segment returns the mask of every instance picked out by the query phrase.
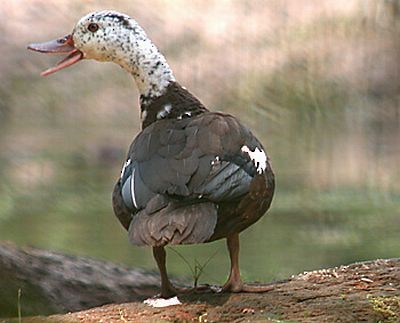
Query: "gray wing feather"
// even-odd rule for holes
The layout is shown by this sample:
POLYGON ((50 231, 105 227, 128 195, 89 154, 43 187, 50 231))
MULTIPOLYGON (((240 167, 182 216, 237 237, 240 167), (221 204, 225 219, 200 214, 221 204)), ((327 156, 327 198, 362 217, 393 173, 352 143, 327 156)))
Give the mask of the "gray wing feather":
POLYGON ((131 176, 135 169, 134 177, 129 178, 135 191, 130 190, 126 180, 122 183, 124 200, 128 203, 135 197, 138 210, 144 208, 151 199, 158 194, 163 194, 178 199, 195 200, 200 197, 215 202, 219 202, 237 198, 247 193, 249 189, 249 185, 255 173, 255 169, 248 156, 240 152, 243 145, 251 147, 259 144, 255 137, 233 117, 216 113, 209 113, 193 119, 173 122, 161 120, 145 128, 132 144, 129 155, 132 160, 131 176), (132 195, 130 200, 128 195, 132 195))
POLYGON ((243 195, 248 191, 248 188, 252 179, 240 166, 230 162, 223 161, 217 166, 215 168, 210 174, 203 184, 196 188, 196 193, 200 194, 209 199, 216 202, 224 200, 234 199, 243 195))

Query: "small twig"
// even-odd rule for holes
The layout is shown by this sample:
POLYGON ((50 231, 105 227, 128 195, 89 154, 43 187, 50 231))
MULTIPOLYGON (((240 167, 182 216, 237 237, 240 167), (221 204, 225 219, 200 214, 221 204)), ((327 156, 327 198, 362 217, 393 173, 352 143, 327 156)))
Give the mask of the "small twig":
POLYGON ((193 277, 195 277, 195 273, 191 265, 181 253, 174 249, 175 248, 170 247, 169 249, 175 252, 186 264, 189 268, 191 272, 193 277))
POLYGON ((192 279, 193 277, 194 282, 193 284, 195 289, 198 285, 198 281, 204 271, 204 269, 217 254, 220 250, 218 248, 206 261, 203 265, 198 262, 196 258, 194 261, 195 261, 194 267, 190 264, 188 260, 179 252, 171 247, 168 249, 170 249, 176 253, 186 264, 189 268, 192 274, 192 279))
POLYGON ((21 299, 22 291, 20 287, 18 290, 18 298, 17 302, 18 314, 18 319, 19 323, 23 322, 22 321, 22 316, 21 303, 21 299))

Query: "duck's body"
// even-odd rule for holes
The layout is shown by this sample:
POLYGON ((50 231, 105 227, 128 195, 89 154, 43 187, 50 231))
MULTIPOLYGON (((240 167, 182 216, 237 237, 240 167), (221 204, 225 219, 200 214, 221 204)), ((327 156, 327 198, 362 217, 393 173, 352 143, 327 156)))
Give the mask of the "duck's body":
POLYGON ((231 274, 223 289, 229 291, 264 291, 263 286, 245 286, 240 279, 238 260, 239 245, 238 234, 263 216, 271 204, 274 190, 274 176, 265 150, 255 136, 233 116, 208 110, 196 97, 177 83, 165 59, 134 20, 123 14, 103 11, 83 17, 75 28, 73 34, 55 43, 37 44, 31 45, 31 49, 47 52, 56 52, 60 48, 69 55, 60 65, 47 71, 46 75, 70 65, 83 58, 92 58, 102 61, 114 61, 133 75, 140 92, 142 130, 132 143, 120 177, 113 191, 113 205, 116 216, 129 234, 129 239, 134 245, 151 245, 160 271, 162 280, 161 295, 168 298, 177 292, 168 279, 165 264, 165 246, 171 244, 190 244, 207 242, 227 237, 231 261, 231 274))
POLYGON ((121 176, 114 189, 113 202, 115 213, 125 228, 129 230, 130 240, 137 245, 163 246, 167 244, 196 243, 216 240, 240 232, 259 219, 269 207, 272 197, 274 183, 271 168, 263 152, 263 147, 247 128, 231 115, 208 111, 198 100, 176 82, 172 82, 167 88, 167 92, 144 109, 146 116, 143 121, 143 131, 138 134, 131 146, 121 176), (252 154, 258 151, 260 156, 258 161, 252 160, 252 154))

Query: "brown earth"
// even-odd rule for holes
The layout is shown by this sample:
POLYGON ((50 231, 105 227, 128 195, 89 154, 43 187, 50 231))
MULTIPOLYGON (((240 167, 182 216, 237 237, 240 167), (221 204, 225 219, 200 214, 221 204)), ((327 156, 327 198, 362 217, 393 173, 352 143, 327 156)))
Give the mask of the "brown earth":
POLYGON ((269 322, 400 322, 400 259, 388 259, 357 263, 346 266, 303 273, 292 277, 288 280, 271 284, 271 291, 261 294, 218 294, 208 293, 179 296, 182 304, 165 308, 152 308, 140 302, 107 305, 78 312, 46 317, 24 318, 21 322, 252 322, 256 321, 269 322))

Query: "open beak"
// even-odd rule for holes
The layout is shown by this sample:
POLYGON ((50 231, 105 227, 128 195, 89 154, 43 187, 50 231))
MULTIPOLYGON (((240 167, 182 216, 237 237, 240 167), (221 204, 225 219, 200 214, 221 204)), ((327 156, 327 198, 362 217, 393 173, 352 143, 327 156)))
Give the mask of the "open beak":
POLYGON ((30 44, 27 49, 43 53, 58 54, 67 54, 67 56, 59 62, 53 67, 46 70, 41 73, 42 76, 46 76, 56 72, 62 69, 72 65, 84 58, 83 53, 74 47, 74 42, 71 34, 66 36, 55 40, 46 42, 30 44))

